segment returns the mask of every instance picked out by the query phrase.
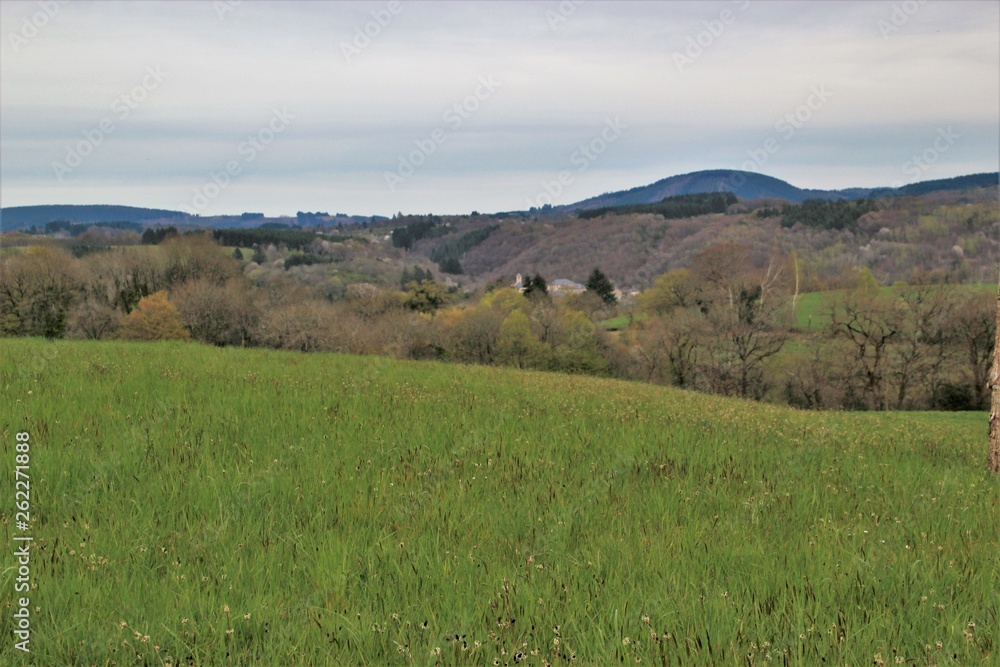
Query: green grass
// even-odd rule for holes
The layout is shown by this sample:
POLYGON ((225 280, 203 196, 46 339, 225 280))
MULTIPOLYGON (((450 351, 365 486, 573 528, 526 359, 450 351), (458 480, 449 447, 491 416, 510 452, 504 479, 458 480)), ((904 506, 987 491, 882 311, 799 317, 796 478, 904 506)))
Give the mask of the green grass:
POLYGON ((628 328, 631 324, 641 322, 647 319, 648 315, 644 313, 629 315, 628 314, 606 319, 600 322, 601 326, 610 331, 618 331, 628 328))
MULTIPOLYGON (((795 310, 795 327, 801 331, 823 331, 828 329, 831 323, 831 308, 835 302, 846 294, 846 290, 833 290, 822 292, 812 292, 799 295, 795 310)), ((963 291, 977 291, 995 294, 998 286, 986 284, 974 284, 970 285, 946 285, 943 289, 963 291)), ((882 294, 899 294, 900 290, 911 289, 907 286, 886 286, 881 288, 882 294)))
MULTIPOLYGON (((0 340, 4 488, 12 489, 15 432, 31 434, 32 654, 26 657, 13 649, 14 560, 6 556, 0 594, 1 664, 339 665, 625 663, 681 665, 816 664, 895 664, 996 664, 1000 605, 1000 483, 984 471, 986 415, 807 413, 626 382, 475 367, 170 344, 86 343, 0 340)), ((2 508, 4 540, 14 543, 12 490, 2 508)))

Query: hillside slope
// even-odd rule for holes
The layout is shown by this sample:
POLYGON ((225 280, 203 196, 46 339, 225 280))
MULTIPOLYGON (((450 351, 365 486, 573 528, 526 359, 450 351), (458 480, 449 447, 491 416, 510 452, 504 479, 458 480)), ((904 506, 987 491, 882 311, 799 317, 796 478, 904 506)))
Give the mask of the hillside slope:
MULTIPOLYGON (((194 345, 54 342, 0 339, 0 380, 12 401, 0 417, 4 434, 30 433, 33 604, 43 611, 32 626, 33 660, 39 664, 142 663, 147 655, 172 664, 486 664, 532 658, 593 664, 731 664, 774 657, 793 664, 862 664, 879 655, 964 664, 989 663, 997 651, 997 531, 1000 489, 983 468, 985 415, 805 413, 623 382, 440 364, 212 348, 194 345)), ((13 641, 0 645, 0 659, 13 661, 13 641)), ((4 613, 0 630, 12 637, 14 619, 4 613)), ((3 474, 13 489, 13 464, 3 474)), ((0 597, 11 605, 12 585, 0 597)))
POLYGON ((762 218, 750 212, 708 215, 668 221, 655 214, 609 214, 592 220, 567 217, 508 223, 466 254, 462 262, 466 275, 481 280, 538 272, 549 279, 566 278, 584 283, 590 271, 597 265, 622 289, 643 289, 665 271, 688 266, 693 256, 711 245, 726 241, 746 245, 754 262, 765 265, 776 249, 796 250, 808 274, 820 281, 835 280, 849 266, 868 266, 885 285, 934 271, 951 275, 954 281, 989 282, 995 280, 995 268, 1000 259, 1000 210, 996 186, 976 190, 945 192, 894 198, 888 208, 872 211, 858 221, 857 228, 840 230, 798 225, 790 228, 782 227, 780 216, 762 218))

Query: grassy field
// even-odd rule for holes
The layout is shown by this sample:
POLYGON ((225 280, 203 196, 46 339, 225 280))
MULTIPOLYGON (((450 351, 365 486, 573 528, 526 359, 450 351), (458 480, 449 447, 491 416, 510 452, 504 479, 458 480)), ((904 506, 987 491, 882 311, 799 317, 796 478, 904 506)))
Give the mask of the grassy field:
MULTIPOLYGON (((834 290, 825 292, 813 292, 801 294, 798 299, 795 310, 795 325, 799 331, 812 332, 828 330, 831 322, 831 307, 838 299, 842 299, 846 295, 846 290, 834 290)), ((961 296, 970 291, 983 292, 990 294, 996 294, 998 286, 986 284, 975 284, 971 285, 950 285, 943 288, 961 296)), ((913 288, 905 286, 888 286, 880 288, 883 294, 899 294, 901 290, 913 288)))
POLYGON ((986 414, 879 414, 807 413, 624 382, 475 367, 166 344, 0 341, 4 488, 11 489, 2 509, 4 540, 13 546, 15 432, 31 433, 31 655, 13 647, 16 563, 7 550, 0 593, 0 663, 44 665, 447 665, 582 664, 727 665, 996 664, 1000 655, 1000 482, 984 473, 986 414))

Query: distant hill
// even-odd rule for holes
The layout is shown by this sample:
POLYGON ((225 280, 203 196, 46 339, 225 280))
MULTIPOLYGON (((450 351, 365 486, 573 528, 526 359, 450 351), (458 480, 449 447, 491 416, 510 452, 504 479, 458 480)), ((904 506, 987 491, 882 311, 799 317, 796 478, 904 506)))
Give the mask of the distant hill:
POLYGON ((607 193, 562 207, 562 211, 571 212, 592 209, 655 203, 672 196, 724 191, 731 192, 741 199, 777 198, 796 203, 809 199, 852 200, 875 195, 914 195, 943 190, 955 190, 996 185, 1000 176, 997 172, 968 175, 954 178, 916 183, 895 189, 887 187, 873 188, 853 188, 838 190, 803 189, 777 178, 753 172, 734 170, 705 170, 665 178, 652 184, 623 191, 607 193))
POLYGON ((41 227, 50 222, 59 220, 77 223, 122 222, 147 222, 159 220, 187 220, 190 216, 185 212, 116 205, 38 205, 36 206, 25 206, 7 207, 0 209, 0 229, 6 230, 30 227, 34 225, 41 227))
POLYGON ((311 214, 300 214, 300 219, 289 217, 269 218, 260 213, 208 216, 191 216, 186 212, 116 205, 35 205, 27 206, 7 207, 0 209, 0 231, 29 228, 35 226, 42 228, 48 223, 55 221, 64 221, 80 224, 111 222, 154 223, 191 225, 203 228, 250 228, 269 223, 292 226, 321 224, 335 226, 342 225, 347 226, 389 220, 381 216, 364 216, 339 213, 332 216, 325 214, 321 217, 311 214))
POLYGON ((1000 182, 1000 173, 994 172, 987 172, 945 179, 926 181, 912 184, 897 188, 894 192, 898 195, 921 195, 936 191, 959 190, 982 187, 997 186, 1000 182))

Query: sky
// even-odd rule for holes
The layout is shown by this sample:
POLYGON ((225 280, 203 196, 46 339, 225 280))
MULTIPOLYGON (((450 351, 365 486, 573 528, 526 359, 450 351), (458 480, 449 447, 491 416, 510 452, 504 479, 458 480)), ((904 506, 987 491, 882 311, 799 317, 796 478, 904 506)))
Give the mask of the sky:
POLYGON ((778 177, 802 188, 834 188, 896 185, 1000 169, 1000 2, 927 0, 841 1, 606 2, 570 0, 538 2, 270 2, 246 0, 107 2, 84 0, 2 1, 0 11, 0 205, 119 204, 180 210, 202 215, 260 212, 272 216, 314 211, 363 215, 492 212, 567 203, 701 169, 743 169, 778 177))

